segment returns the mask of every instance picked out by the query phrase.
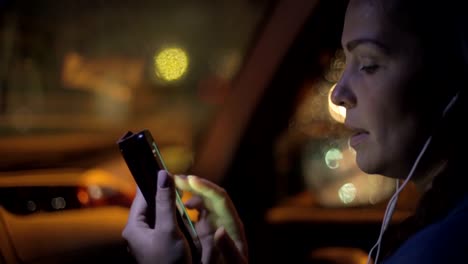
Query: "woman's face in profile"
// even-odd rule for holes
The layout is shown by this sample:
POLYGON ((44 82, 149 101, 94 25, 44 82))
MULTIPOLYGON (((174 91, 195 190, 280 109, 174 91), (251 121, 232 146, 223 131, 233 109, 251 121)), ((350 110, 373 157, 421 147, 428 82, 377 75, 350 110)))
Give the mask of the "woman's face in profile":
POLYGON ((416 39, 409 34, 397 28, 389 20, 382 7, 378 1, 360 0, 351 0, 347 9, 342 37, 342 44, 346 57, 346 65, 345 70, 332 95, 332 99, 335 104, 346 106, 347 110, 345 125, 354 130, 353 135, 350 139, 350 144, 356 151, 356 162, 365 173, 378 174, 396 178, 406 177, 427 135, 424 131, 427 126, 421 117, 425 111, 419 106, 425 99, 423 94, 415 95, 415 91, 422 91, 414 86, 421 85, 417 80, 418 73, 421 69, 421 53, 416 39))

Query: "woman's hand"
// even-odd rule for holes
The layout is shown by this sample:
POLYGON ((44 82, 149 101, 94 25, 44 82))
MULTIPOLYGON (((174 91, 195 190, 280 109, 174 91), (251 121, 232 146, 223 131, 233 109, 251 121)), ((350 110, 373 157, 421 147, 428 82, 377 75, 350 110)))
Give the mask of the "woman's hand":
POLYGON ((150 228, 146 218, 147 204, 140 190, 137 190, 137 194, 132 204, 127 224, 123 231, 122 235, 128 242, 129 249, 139 264, 156 263, 160 264, 171 263, 191 263, 191 257, 189 245, 177 224, 175 198, 175 186, 173 180, 166 171, 158 171, 158 183, 156 195, 155 218, 154 229, 150 228))
POLYGON ((203 264, 218 263, 221 259, 223 263, 242 264, 247 263, 247 243, 244 231, 243 225, 231 200, 224 189, 209 181, 193 175, 188 176, 176 175, 175 180, 177 187, 181 190, 190 192, 195 195, 186 203, 186 207, 192 209, 197 209, 200 213, 200 218, 196 225, 197 232, 201 241, 203 250, 202 255, 203 264))

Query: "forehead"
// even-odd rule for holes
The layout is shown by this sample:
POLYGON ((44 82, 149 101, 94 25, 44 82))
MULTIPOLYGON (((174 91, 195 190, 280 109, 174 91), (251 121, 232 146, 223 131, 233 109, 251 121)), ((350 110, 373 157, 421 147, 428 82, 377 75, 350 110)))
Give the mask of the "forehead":
POLYGON ((394 36, 396 33, 394 29, 390 24, 385 14, 384 14, 382 6, 377 1, 367 0, 351 0, 348 5, 345 18, 342 39, 343 44, 356 39, 374 39, 382 42, 386 42, 390 39, 389 36, 394 36))

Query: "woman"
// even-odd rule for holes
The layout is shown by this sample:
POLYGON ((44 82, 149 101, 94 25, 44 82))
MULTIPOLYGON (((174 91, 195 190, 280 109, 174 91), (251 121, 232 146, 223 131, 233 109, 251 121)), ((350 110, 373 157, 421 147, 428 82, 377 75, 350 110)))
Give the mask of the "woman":
MULTIPOLYGON (((332 95, 333 103, 347 108, 345 125, 355 132, 349 142, 356 151, 356 161, 361 170, 370 174, 378 174, 401 180, 413 180, 423 193, 419 206, 415 214, 399 225, 393 226, 381 234, 377 244, 378 254, 373 258, 386 264, 397 263, 449 263, 457 261, 468 262, 468 226, 468 192, 466 188, 468 177, 463 175, 464 155, 467 148, 461 123, 467 111, 465 104, 468 85, 468 34, 465 1, 447 0, 442 2, 430 0, 351 0, 348 5, 342 37, 342 45, 346 55, 346 68, 332 95)), ((194 176, 177 176, 174 181, 181 189, 190 191, 198 195, 188 203, 188 207, 200 209, 201 219, 197 227, 203 242, 203 263, 216 263, 221 256, 228 263, 247 263, 247 249, 242 224, 227 194, 219 187, 201 178, 194 176)), ((145 201, 139 193, 135 199, 127 225, 123 233, 138 261, 142 263, 169 263, 188 260, 189 254, 185 241, 174 223, 173 181, 165 172, 159 172, 160 188, 157 195, 158 215, 165 219, 156 219, 156 228, 150 231, 144 223, 145 201)))

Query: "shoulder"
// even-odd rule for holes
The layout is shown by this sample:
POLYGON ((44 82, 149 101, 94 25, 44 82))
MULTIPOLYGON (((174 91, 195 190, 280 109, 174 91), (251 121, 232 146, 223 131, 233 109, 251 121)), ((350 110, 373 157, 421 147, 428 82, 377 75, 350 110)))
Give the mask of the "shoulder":
POLYGON ((429 264, 436 263, 443 263, 468 262, 468 195, 447 217, 423 229, 411 237, 384 263, 389 264, 397 263, 401 264, 406 263, 425 263, 429 264))

